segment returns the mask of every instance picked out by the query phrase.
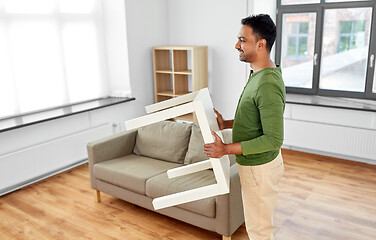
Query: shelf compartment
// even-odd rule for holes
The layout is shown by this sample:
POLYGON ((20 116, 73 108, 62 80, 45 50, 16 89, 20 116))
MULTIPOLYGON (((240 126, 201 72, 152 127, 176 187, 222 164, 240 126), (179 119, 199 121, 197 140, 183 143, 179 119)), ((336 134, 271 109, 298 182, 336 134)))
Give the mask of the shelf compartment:
POLYGON ((191 55, 191 51, 185 50, 173 50, 173 71, 176 72, 192 72, 190 68, 189 70, 189 63, 188 58, 191 58, 190 53, 191 55))
POLYGON ((188 76, 186 75, 182 75, 178 74, 174 76, 174 83, 175 95, 182 95, 188 93, 188 76))
POLYGON ((155 90, 156 88, 156 93, 168 91, 171 91, 172 93, 173 85, 172 74, 164 73, 157 73, 155 74, 156 80, 156 85, 155 90))
POLYGON ((164 70, 172 71, 171 61, 171 57, 170 50, 155 50, 153 55, 154 61, 153 61, 155 65, 154 64, 155 71, 164 70))

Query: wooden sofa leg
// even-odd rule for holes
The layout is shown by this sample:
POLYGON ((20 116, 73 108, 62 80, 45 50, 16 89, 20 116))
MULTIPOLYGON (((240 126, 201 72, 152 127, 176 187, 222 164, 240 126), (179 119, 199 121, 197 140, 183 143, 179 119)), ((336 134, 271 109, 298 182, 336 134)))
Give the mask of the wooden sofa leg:
POLYGON ((94 190, 97 192, 95 194, 96 198, 96 202, 99 202, 97 203, 101 202, 101 195, 100 194, 101 192, 97 190, 94 190))
POLYGON ((227 237, 223 235, 222 236, 222 240, 231 240, 231 236, 227 237))

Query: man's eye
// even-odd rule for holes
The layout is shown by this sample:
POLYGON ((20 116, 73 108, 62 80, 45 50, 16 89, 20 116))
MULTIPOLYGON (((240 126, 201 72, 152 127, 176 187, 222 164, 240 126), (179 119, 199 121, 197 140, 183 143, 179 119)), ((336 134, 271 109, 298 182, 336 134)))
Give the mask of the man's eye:
POLYGON ((245 41, 243 40, 239 41, 242 43, 245 43, 245 41))

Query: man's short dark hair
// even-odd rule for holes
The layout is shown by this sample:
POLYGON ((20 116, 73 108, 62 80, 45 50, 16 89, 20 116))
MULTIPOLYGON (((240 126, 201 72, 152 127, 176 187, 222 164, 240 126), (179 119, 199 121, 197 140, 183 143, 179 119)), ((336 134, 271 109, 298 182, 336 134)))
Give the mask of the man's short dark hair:
POLYGON ((270 16, 266 14, 260 14, 258 15, 252 15, 245 18, 241 20, 241 23, 250 27, 253 29, 253 32, 256 36, 258 40, 261 39, 265 39, 266 41, 266 47, 269 51, 270 52, 275 40, 276 36, 276 26, 270 16))

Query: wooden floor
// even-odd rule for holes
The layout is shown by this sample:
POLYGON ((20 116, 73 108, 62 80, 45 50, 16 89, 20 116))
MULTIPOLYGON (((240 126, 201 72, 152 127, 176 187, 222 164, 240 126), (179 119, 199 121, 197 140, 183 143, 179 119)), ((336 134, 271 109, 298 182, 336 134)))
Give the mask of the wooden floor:
MULTIPOLYGON (((27 240, 34 239, 42 240, 47 239, 93 239, 104 240, 108 239, 135 240, 161 239, 178 240, 193 239, 220 240, 221 236, 215 233, 207 231, 144 209, 102 193, 102 202, 97 204, 94 200, 94 191, 90 189, 88 167, 84 165, 67 172, 58 175, 13 193, 0 197, 0 240, 17 239, 27 240)), ((376 167, 368 165, 314 155, 284 150, 283 155, 285 162, 285 173, 280 185, 280 195, 275 214, 276 240, 371 240, 376 239, 376 167)), ((245 229, 242 225, 233 235, 232 240, 247 239, 245 229)))

